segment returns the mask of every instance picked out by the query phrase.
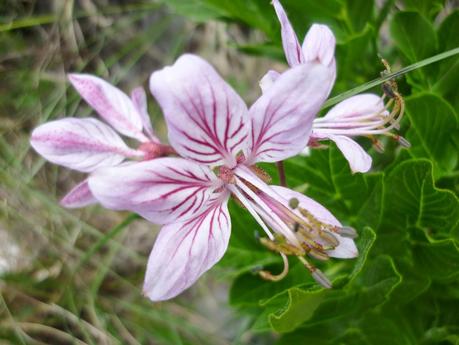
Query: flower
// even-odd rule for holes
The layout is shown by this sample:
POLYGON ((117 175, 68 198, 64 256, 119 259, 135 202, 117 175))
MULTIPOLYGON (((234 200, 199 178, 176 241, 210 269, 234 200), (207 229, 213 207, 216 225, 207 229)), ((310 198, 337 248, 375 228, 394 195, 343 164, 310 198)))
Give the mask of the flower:
MULTIPOLYGON (((403 146, 409 147, 409 143, 402 137, 391 132, 393 128, 397 129, 404 112, 404 100, 397 91, 395 81, 383 84, 384 93, 383 97, 368 93, 354 96, 343 101, 331 109, 324 117, 314 119, 312 132, 309 143, 311 147, 320 146, 319 141, 328 139, 334 141, 349 163, 352 172, 367 172, 371 167, 372 159, 359 144, 350 138, 361 136, 366 136, 371 138, 377 149, 381 151, 381 144, 373 136, 378 135, 386 135, 396 140, 403 146), (383 105, 386 97, 390 99, 387 105, 383 105), (392 112, 387 110, 393 105, 392 112)), ((330 69, 333 80, 329 91, 331 91, 336 74, 336 65, 334 54, 336 41, 332 32, 326 25, 318 24, 313 24, 307 34, 301 46, 284 10, 279 0, 273 0, 273 4, 280 23, 283 47, 288 64, 292 67, 305 63, 316 61, 330 69)), ((275 71, 270 71, 260 80, 260 86, 264 92, 275 83, 279 73, 275 71)), ((387 70, 388 64, 383 60, 387 70)))
MULTIPOLYGON (((330 75, 328 69, 319 64, 303 64, 292 68, 279 76, 275 84, 248 109, 240 97, 207 62, 194 55, 182 55, 174 65, 153 73, 150 79, 150 89, 162 108, 167 124, 170 144, 182 158, 170 157, 99 170, 89 177, 89 186, 98 201, 108 208, 134 211, 152 222, 163 225, 149 258, 144 285, 144 294, 154 301, 166 300, 174 297, 190 286, 222 257, 227 248, 232 223, 227 208, 228 197, 233 196, 249 211, 268 235, 264 243, 281 254, 287 269, 287 255, 297 255, 319 282, 328 288, 330 284, 326 277, 303 257, 307 254, 324 259, 330 257, 348 258, 357 256, 357 249, 351 237, 355 234, 351 229, 343 227, 323 206, 297 192, 278 186, 270 186, 263 180, 264 175, 254 164, 258 162, 277 162, 299 153, 308 142, 313 118, 328 94, 330 75), (293 198, 297 201, 294 208, 289 204, 293 198), (301 96, 311 99, 308 103, 303 102, 301 96)), ((262 275, 270 280, 279 278, 263 270, 262 275)))
MULTIPOLYGON (((83 172, 91 173, 102 167, 118 165, 126 159, 150 159, 170 153, 170 147, 161 144, 158 138, 154 135, 147 111, 147 107, 145 91, 141 88, 134 89, 130 98, 120 90, 98 77, 82 74, 70 74, 69 79, 75 88, 87 102, 109 125, 99 120, 92 118, 66 118, 49 122, 41 125, 32 132, 31 145, 38 153, 51 162, 76 170, 83 172), (130 149, 115 131, 137 140, 142 144, 136 149, 130 149)), ((98 202, 89 190, 87 178, 74 187, 61 201, 62 205, 69 208, 81 207, 98 202)))

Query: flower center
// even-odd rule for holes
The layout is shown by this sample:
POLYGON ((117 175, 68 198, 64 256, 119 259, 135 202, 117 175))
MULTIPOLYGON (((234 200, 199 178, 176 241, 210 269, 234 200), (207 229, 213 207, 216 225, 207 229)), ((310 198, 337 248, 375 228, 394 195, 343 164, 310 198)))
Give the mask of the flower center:
POLYGON ((171 146, 153 142, 149 141, 149 142, 142 143, 138 148, 138 150, 143 152, 144 153, 143 160, 149 160, 154 159, 160 157, 176 154, 175 150, 171 147, 171 146))

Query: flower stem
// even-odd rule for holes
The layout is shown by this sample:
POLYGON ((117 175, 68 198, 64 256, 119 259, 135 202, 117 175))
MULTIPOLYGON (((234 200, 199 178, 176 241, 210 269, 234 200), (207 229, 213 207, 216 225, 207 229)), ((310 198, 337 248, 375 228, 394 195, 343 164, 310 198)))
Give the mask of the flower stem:
POLYGON ((278 170, 279 177, 280 183, 281 186, 286 187, 287 187, 285 171, 283 163, 283 161, 280 161, 276 163, 278 170))

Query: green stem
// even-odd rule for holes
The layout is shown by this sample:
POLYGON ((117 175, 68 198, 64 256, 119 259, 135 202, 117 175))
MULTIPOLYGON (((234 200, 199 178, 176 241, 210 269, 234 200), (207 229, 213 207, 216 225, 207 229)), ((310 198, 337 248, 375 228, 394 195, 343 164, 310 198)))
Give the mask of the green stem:
POLYGON ((455 48, 420 61, 408 66, 403 68, 398 71, 391 73, 379 78, 364 84, 356 87, 343 93, 327 100, 324 104, 322 108, 323 109, 327 108, 340 102, 343 100, 367 90, 379 85, 389 80, 397 77, 417 69, 453 56, 459 53, 459 47, 455 48))

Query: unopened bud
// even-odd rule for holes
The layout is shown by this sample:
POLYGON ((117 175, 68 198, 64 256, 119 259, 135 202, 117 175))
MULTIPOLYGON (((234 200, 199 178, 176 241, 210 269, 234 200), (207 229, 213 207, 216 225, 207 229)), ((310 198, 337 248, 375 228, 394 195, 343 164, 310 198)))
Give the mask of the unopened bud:
POLYGON ((312 276, 316 281, 318 283, 323 287, 328 289, 332 288, 332 284, 328 278, 327 278, 323 272, 318 269, 315 269, 311 274, 312 276))
POLYGON ((339 227, 336 229, 336 233, 343 237, 345 237, 353 239, 357 237, 358 237, 358 235, 355 229, 351 227, 343 226, 345 227, 339 227))

